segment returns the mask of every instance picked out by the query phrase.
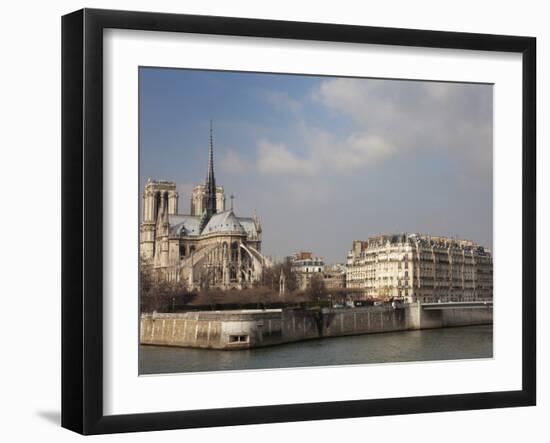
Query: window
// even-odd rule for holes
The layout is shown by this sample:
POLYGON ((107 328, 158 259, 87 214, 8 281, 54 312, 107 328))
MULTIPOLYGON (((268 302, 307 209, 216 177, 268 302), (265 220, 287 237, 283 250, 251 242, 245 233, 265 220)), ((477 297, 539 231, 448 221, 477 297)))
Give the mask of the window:
POLYGON ((229 338, 229 342, 232 343, 244 343, 248 342, 248 335, 230 335, 229 338))

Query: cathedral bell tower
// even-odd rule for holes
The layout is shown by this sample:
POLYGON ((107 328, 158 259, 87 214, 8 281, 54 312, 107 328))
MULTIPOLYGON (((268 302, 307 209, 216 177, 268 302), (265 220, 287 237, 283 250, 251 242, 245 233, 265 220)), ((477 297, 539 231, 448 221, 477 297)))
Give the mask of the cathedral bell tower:
POLYGON ((207 175, 205 185, 205 191, 203 208, 204 208, 201 218, 200 229, 202 231, 212 216, 217 212, 216 206, 216 187, 214 171, 213 141, 213 136, 212 121, 210 121, 210 132, 209 157, 207 175))

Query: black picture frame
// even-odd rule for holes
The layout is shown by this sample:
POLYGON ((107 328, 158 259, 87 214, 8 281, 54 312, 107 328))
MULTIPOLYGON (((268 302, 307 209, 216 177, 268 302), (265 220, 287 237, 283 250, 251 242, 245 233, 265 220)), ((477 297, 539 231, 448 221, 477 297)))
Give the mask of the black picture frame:
POLYGON ((83 434, 96 434, 342 418, 525 406, 536 405, 536 97, 536 38, 526 37, 371 27, 207 16, 83 9, 64 16, 62 20, 62 426, 83 434), (103 413, 103 344, 102 340, 103 192, 103 31, 108 28, 307 40, 509 52, 522 54, 523 83, 522 112, 522 194, 523 198, 522 267, 522 390, 510 391, 296 404, 291 404, 107 416, 103 413))

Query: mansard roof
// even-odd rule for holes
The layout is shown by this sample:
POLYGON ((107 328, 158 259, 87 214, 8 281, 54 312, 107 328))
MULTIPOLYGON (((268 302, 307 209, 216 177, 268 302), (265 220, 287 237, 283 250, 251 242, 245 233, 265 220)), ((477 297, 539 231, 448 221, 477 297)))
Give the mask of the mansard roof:
POLYGON ((371 237, 366 241, 363 241, 362 249, 381 246, 388 244, 409 244, 413 245, 417 244, 421 246, 432 247, 441 247, 446 249, 451 248, 455 249, 474 250, 481 254, 491 254, 488 249, 469 240, 460 239, 453 237, 430 235, 426 235, 418 233, 406 234, 408 233, 401 233, 399 234, 388 234, 371 237))

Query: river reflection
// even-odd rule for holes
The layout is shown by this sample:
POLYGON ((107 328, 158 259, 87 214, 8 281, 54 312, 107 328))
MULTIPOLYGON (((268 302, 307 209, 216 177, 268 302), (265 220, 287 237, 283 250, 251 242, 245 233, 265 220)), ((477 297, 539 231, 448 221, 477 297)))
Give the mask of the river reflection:
POLYGON ((155 346, 140 346, 140 374, 153 374, 252 369, 283 368, 312 366, 421 361, 482 358, 491 358, 493 354, 493 329, 491 325, 426 330, 421 330, 319 339, 270 347, 236 351, 225 351, 155 346))

